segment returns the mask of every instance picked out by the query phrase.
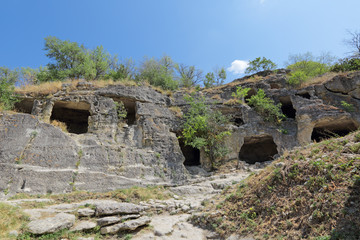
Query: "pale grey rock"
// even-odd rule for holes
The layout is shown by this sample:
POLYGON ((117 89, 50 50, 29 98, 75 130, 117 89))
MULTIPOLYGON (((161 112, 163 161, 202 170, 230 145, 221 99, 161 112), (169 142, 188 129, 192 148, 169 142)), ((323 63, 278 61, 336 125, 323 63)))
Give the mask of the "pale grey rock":
POLYGON ((151 220, 149 217, 145 216, 142 217, 134 220, 132 220, 126 221, 126 222, 113 225, 106 227, 101 228, 101 231, 100 229, 101 234, 114 234, 120 231, 125 231, 134 230, 138 228, 139 227, 149 224, 151 220))
POLYGON ((127 215, 119 217, 117 216, 113 216, 105 217, 98 219, 97 220, 97 225, 102 227, 105 226, 109 225, 123 221, 130 219, 135 219, 140 217, 142 215, 136 214, 132 214, 134 215, 127 215))
POLYGON ((89 217, 95 215, 95 210, 88 208, 82 208, 84 209, 80 209, 77 211, 79 216, 82 217, 89 217))
POLYGON ((9 232, 9 236, 12 237, 16 237, 20 234, 19 233, 17 230, 13 230, 9 232))
POLYGON ((81 222, 77 222, 70 230, 71 231, 83 231, 90 230, 96 227, 97 225, 96 223, 89 221, 79 221, 81 222))
POLYGON ((120 214, 136 214, 146 210, 148 208, 143 206, 135 204, 129 203, 118 202, 116 203, 106 203, 98 204, 96 207, 96 215, 98 216, 102 216, 120 214))
POLYGON ((44 219, 31 221, 28 225, 28 230, 30 233, 37 234, 53 233, 60 230, 67 228, 69 228, 73 226, 75 222, 75 216, 71 214, 61 213, 60 213, 53 217, 49 217, 44 219))

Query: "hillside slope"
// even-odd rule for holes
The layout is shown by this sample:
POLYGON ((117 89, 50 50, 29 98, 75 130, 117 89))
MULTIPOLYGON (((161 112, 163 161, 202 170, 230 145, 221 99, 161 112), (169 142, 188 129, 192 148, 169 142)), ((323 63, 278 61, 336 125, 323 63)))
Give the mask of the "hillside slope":
POLYGON ((205 213, 200 216, 194 216, 192 221, 201 225, 217 231, 223 238, 233 234, 241 236, 252 236, 257 239, 345 239, 350 240, 360 239, 360 130, 344 137, 331 139, 309 145, 304 148, 297 148, 290 152, 285 152, 282 157, 261 172, 254 174, 241 183, 225 190, 213 204, 209 204, 205 213))

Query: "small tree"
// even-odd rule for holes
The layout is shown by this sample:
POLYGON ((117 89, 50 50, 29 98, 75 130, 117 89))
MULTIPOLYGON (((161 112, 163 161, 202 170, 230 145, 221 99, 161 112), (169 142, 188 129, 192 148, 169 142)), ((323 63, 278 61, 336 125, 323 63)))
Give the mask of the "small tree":
POLYGON ((350 56, 350 58, 360 58, 360 31, 353 31, 348 30, 347 33, 348 31, 349 38, 344 40, 345 44, 351 49, 350 56))
POLYGON ((273 62, 271 60, 267 59, 264 57, 259 57, 249 62, 249 66, 246 68, 245 72, 246 74, 259 72, 262 71, 268 70, 272 70, 276 69, 277 65, 273 62))
POLYGON ((216 87, 217 86, 223 85, 227 77, 226 71, 224 67, 223 67, 219 69, 218 68, 214 71, 215 73, 216 82, 215 80, 216 87))
POLYGON ((218 111, 213 111, 210 107, 205 104, 205 99, 201 97, 184 96, 185 100, 190 106, 189 111, 184 115, 185 121, 182 133, 185 145, 188 145, 198 149, 204 149, 205 152, 210 161, 213 169, 215 166, 216 160, 226 155, 227 154, 227 150, 223 143, 225 137, 231 135, 231 132, 226 129, 226 124, 228 123, 229 119, 218 111))
POLYGON ((202 71, 198 69, 195 68, 195 66, 188 66, 184 64, 178 64, 176 67, 179 77, 180 86, 187 88, 190 88, 195 86, 201 82, 203 75, 202 71))
POLYGON ((250 88, 243 88, 240 86, 238 86, 236 90, 237 91, 232 93, 232 97, 233 97, 238 100, 239 103, 241 104, 245 104, 245 98, 248 94, 248 92, 252 89, 250 88))
POLYGON ((166 61, 162 61, 162 59, 158 60, 151 58, 152 59, 145 58, 140 67, 139 66, 139 71, 135 79, 138 81, 148 81, 151 85, 156 86, 158 86, 164 89, 170 90, 174 90, 178 88, 178 83, 174 78, 174 69, 173 67, 168 65, 169 62, 168 59, 166 61))
POLYGON ((203 79, 203 83, 205 87, 206 88, 210 88, 210 87, 214 86, 215 82, 215 77, 214 73, 210 72, 208 72, 205 76, 204 81, 203 79))
POLYGON ((284 114, 282 113, 281 108, 281 104, 279 104, 275 105, 274 101, 266 96, 264 91, 263 89, 259 89, 256 95, 251 96, 251 97, 248 101, 249 106, 253 107, 257 113, 258 112, 263 117, 265 121, 274 122, 272 123, 280 124, 282 120, 286 118, 284 114))
POLYGON ((14 92, 14 85, 18 78, 19 74, 17 70, 12 70, 8 68, 4 67, 0 67, 0 109, 9 110, 13 108, 15 103, 19 100, 18 99, 15 95, 14 92))

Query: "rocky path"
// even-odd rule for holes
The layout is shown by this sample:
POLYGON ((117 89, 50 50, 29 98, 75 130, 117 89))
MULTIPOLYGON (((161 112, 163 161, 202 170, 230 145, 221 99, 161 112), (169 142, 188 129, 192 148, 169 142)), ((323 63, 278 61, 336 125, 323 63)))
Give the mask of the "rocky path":
MULTIPOLYGON (((196 171, 192 176, 191 183, 187 185, 170 188, 170 190, 173 194, 173 198, 165 200, 151 200, 137 204, 119 202, 112 200, 86 200, 78 203, 62 204, 56 204, 37 209, 23 209, 30 217, 30 222, 28 225, 28 231, 34 234, 39 234, 52 233, 64 229, 77 232, 84 232, 98 227, 102 235, 106 236, 105 239, 121 239, 119 232, 126 232, 131 234, 133 240, 151 240, 155 239, 164 240, 190 239, 192 240, 217 239, 216 234, 199 228, 190 224, 187 220, 193 214, 200 213, 203 207, 201 202, 210 200, 214 195, 219 193, 227 186, 238 183, 249 175, 250 171, 239 171, 234 169, 229 173, 218 175, 207 175, 205 172, 201 173, 200 169, 193 168, 189 171, 196 171), (146 228, 143 226, 151 226, 146 228)), ((49 199, 25 199, 21 200, 6 201, 7 204, 18 205, 24 202, 29 202, 33 201, 42 202, 47 202, 52 201, 49 199)), ((90 240, 94 238, 83 238, 90 240)))

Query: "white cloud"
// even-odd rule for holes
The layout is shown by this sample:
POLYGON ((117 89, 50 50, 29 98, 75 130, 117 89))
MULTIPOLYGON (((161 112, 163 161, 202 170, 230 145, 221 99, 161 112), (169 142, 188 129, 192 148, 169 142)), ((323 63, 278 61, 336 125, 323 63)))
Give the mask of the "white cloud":
POLYGON ((244 73, 246 69, 249 65, 248 61, 242 60, 234 60, 231 64, 231 66, 226 69, 234 74, 242 74, 244 73))
POLYGON ((264 4, 266 0, 260 0, 260 4, 264 4))

